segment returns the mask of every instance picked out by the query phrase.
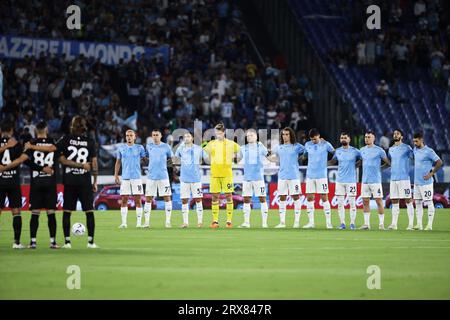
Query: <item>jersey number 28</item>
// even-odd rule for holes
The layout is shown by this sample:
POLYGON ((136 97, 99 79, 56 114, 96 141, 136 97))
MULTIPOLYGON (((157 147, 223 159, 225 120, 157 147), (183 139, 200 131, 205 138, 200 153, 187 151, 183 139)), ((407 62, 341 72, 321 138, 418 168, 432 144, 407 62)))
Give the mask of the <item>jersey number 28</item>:
POLYGON ((69 146, 68 149, 71 153, 67 159, 69 160, 73 160, 76 157, 75 161, 78 163, 87 163, 87 158, 89 154, 89 153, 88 149, 83 147, 79 149, 73 146, 69 146))

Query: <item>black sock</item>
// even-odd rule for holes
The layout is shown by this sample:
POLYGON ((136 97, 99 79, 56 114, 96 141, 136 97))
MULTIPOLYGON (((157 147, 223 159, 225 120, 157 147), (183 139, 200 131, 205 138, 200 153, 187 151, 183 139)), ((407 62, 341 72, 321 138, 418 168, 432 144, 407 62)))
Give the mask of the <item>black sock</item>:
MULTIPOLYGON (((47 215, 48 219, 48 227, 50 235, 50 239, 51 238, 55 239, 56 237, 57 224, 56 220, 55 213, 51 213, 47 215)), ((52 242, 55 243, 56 241, 56 240, 52 242)))
POLYGON ((22 218, 20 214, 18 215, 14 215, 13 218, 14 239, 14 240, 16 244, 20 244, 20 240, 22 227, 22 218))
POLYGON ((94 213, 92 212, 86 212, 86 219, 88 234, 88 242, 92 244, 94 241, 95 224, 94 213))
POLYGON ((70 243, 70 224, 71 212, 67 211, 64 211, 63 214, 63 231, 65 239, 65 243, 70 243))
POLYGON ((39 214, 36 214, 32 213, 30 221, 30 237, 31 239, 36 238, 37 232, 39 225, 39 214))

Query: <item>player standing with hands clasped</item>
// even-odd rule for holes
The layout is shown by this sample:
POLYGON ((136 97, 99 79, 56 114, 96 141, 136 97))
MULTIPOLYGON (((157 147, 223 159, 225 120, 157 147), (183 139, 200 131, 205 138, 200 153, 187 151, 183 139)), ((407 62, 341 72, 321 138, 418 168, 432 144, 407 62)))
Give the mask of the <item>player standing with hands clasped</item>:
POLYGON ((166 219, 165 224, 165 228, 171 228, 171 221, 172 205, 171 196, 172 194, 167 167, 167 162, 173 157, 173 153, 169 145, 161 141, 162 135, 160 130, 154 129, 152 132, 152 136, 153 142, 146 145, 146 150, 149 157, 148 172, 145 196, 146 196, 146 202, 144 208, 145 222, 144 227, 149 228, 150 224, 151 205, 153 200, 158 194, 164 198, 166 219))
POLYGON ((383 193, 381 181, 381 164, 383 161, 386 165, 390 165, 390 162, 386 155, 385 151, 380 147, 374 144, 375 138, 375 134, 371 131, 365 132, 365 141, 366 145, 360 149, 362 160, 362 165, 363 171, 362 180, 361 195, 363 199, 364 224, 359 228, 362 230, 370 230, 370 198, 373 197, 377 203, 379 218, 379 229, 384 231, 384 209, 382 200, 383 196, 383 193))
POLYGON ((435 151, 424 144, 423 133, 416 133, 413 137, 414 147, 415 168, 414 175, 414 198, 416 206, 417 222, 415 229, 422 230, 423 205, 427 206, 428 210, 428 222, 425 230, 431 231, 432 230, 435 211, 433 200, 433 175, 442 167, 443 162, 435 152, 435 151))
POLYGON ((361 154, 359 150, 349 145, 350 143, 350 135, 346 132, 342 132, 340 136, 341 147, 337 148, 332 160, 328 162, 331 166, 338 162, 338 172, 336 182, 336 189, 335 194, 338 201, 338 212, 340 220, 339 230, 346 230, 344 201, 346 194, 348 197, 348 201, 350 205, 350 229, 355 230, 356 228, 355 223, 357 211, 356 206, 357 180, 356 167, 361 158, 361 154))
POLYGON ((141 177, 141 159, 146 159, 146 153, 143 145, 135 144, 136 138, 136 133, 132 130, 127 130, 125 136, 127 143, 119 147, 117 154, 117 159, 115 165, 115 170, 114 175, 116 184, 120 184, 121 206, 121 224, 118 228, 127 228, 128 197, 133 195, 136 208, 137 223, 136 228, 142 228, 142 215, 143 211, 141 197, 143 194, 143 187, 141 177), (122 182, 119 176, 119 171, 122 167, 122 182))
POLYGON ((189 200, 191 195, 195 199, 197 214, 197 226, 200 228, 203 224, 203 207, 202 198, 203 196, 201 179, 200 166, 201 162, 207 155, 201 147, 193 143, 193 138, 192 133, 188 132, 183 135, 183 143, 178 148, 175 153, 175 159, 181 159, 180 178, 180 197, 182 201, 182 211, 183 223, 180 228, 187 228, 189 225, 189 200))
POLYGON ((92 249, 99 248, 94 242, 95 222, 93 202, 93 192, 97 192, 97 186, 98 164, 95 144, 93 140, 87 136, 88 127, 85 119, 80 116, 76 116, 71 120, 70 130, 70 134, 63 137, 57 142, 56 146, 60 155, 59 160, 63 167, 64 194, 63 219, 63 231, 65 239, 65 244, 63 248, 71 249, 70 232, 70 223, 72 211, 76 210, 77 201, 80 201, 82 208, 86 215, 86 220, 88 235, 88 242, 87 247, 92 249), (92 170, 93 181, 91 181, 91 170, 92 170))
POLYGON ((408 224, 407 230, 413 230, 414 214, 414 209, 411 197, 411 185, 409 173, 410 173, 411 163, 414 156, 412 148, 408 145, 403 143, 403 132, 399 129, 395 129, 393 135, 394 145, 389 148, 388 155, 391 162, 390 196, 392 203, 392 222, 388 229, 393 230, 397 230, 397 224, 400 211, 400 200, 404 198, 407 206, 408 224))

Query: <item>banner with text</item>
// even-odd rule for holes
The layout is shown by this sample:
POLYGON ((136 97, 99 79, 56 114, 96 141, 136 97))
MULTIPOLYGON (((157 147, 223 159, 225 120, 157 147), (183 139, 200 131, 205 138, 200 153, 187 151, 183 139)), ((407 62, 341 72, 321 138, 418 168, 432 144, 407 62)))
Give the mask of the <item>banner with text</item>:
POLYGON ((72 59, 82 54, 86 57, 92 57, 96 59, 100 59, 101 63, 108 65, 117 65, 122 57, 126 61, 130 60, 133 54, 138 61, 143 55, 146 58, 152 58, 159 54, 167 65, 169 62, 169 45, 163 45, 157 48, 152 48, 140 46, 118 43, 108 43, 88 42, 71 40, 55 39, 34 38, 14 36, 6 36, 0 35, 0 58, 7 58, 22 59, 26 56, 32 56, 39 57, 41 53, 49 54, 59 56, 66 55, 66 58, 72 59))

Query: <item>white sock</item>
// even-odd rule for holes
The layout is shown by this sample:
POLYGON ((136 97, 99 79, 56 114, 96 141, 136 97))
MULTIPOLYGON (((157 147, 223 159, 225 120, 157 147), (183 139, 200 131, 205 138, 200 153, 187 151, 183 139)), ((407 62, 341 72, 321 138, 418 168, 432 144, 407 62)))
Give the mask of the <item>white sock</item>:
POLYGON ((146 202, 144 205, 144 213, 145 221, 145 225, 149 225, 150 223, 150 217, 152 206, 150 201, 150 203, 146 202))
POLYGON ((137 224, 137 225, 141 225, 142 223, 142 216, 143 208, 141 207, 136 207, 137 224))
POLYGON ((196 202, 196 208, 197 214, 198 224, 202 224, 203 218, 203 204, 200 200, 200 202, 196 202))
POLYGON ((326 223, 329 224, 331 224, 331 208, 330 203, 327 199, 327 201, 323 203, 323 207, 326 219, 326 223))
POLYGON ((407 208, 408 222, 408 226, 413 226, 414 222, 414 207, 412 202, 406 204, 407 208))
POLYGON ((262 224, 265 225, 267 224, 268 214, 268 206, 267 202, 263 202, 262 204, 261 202, 261 210, 262 220, 262 224))
POLYGON ((338 197, 337 195, 338 203, 338 211, 340 222, 341 224, 345 224, 345 214, 344 199, 345 197, 341 195, 339 195, 338 197))
POLYGON ((250 224, 250 214, 251 208, 250 203, 244 203, 243 205, 244 221, 245 224, 250 224))
POLYGON ((416 200, 416 214, 417 224, 418 226, 422 226, 423 224, 423 204, 422 200, 416 200))
MULTIPOLYGON (((183 224, 188 224, 189 205, 187 202, 186 204, 182 204, 182 210, 183 224)), ((167 218, 166 219, 167 221, 167 218)), ((169 219, 170 221, 170 218, 169 219)))
POLYGON ((126 225, 127 223, 127 219, 128 207, 121 207, 121 216, 122 224, 126 225))
POLYGON ((396 204, 392 204, 392 225, 397 225, 398 221, 399 214, 400 210, 400 204, 398 203, 394 203, 396 204))
POLYGON ((351 224, 355 224, 356 217, 357 213, 357 210, 355 201, 355 197, 349 197, 350 209, 350 222, 351 224))
POLYGON ((302 200, 298 199, 294 201, 294 222, 295 224, 300 223, 301 209, 301 201, 302 200))
POLYGON ((364 212, 364 224, 368 226, 370 226, 370 212, 364 212))
POLYGON ((166 223, 168 223, 169 224, 171 220, 172 206, 172 201, 169 201, 165 202, 165 207, 166 219, 166 223))
POLYGON ((378 214, 379 218, 379 222, 380 226, 382 223, 384 226, 384 214, 378 214))
POLYGON ((310 224, 314 224, 314 206, 315 202, 313 201, 307 201, 307 211, 309 222, 310 224))
POLYGON ((427 225, 431 227, 432 227, 435 213, 435 209, 433 201, 427 201, 428 213, 428 221, 427 225))
POLYGON ((279 206, 280 223, 281 224, 285 224, 286 210, 286 201, 280 201, 279 206))

